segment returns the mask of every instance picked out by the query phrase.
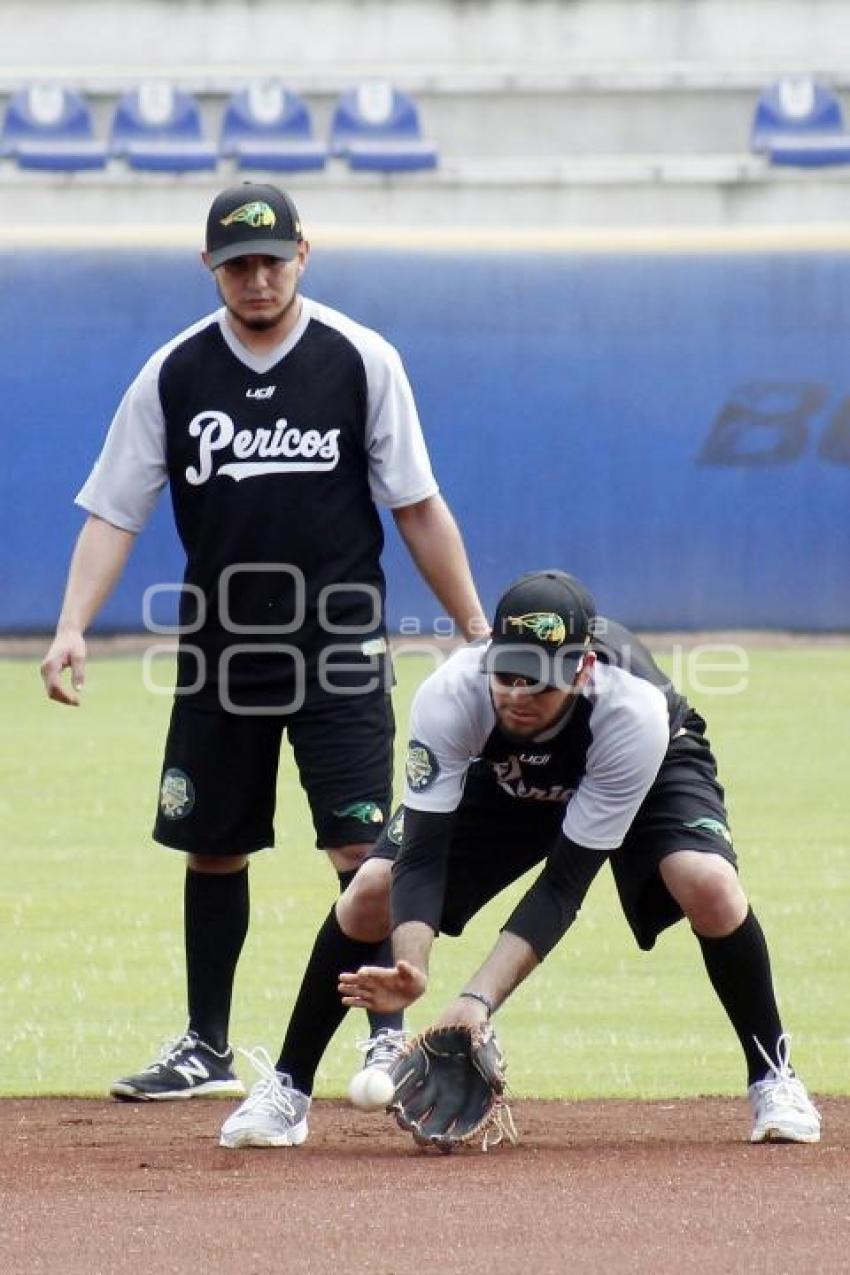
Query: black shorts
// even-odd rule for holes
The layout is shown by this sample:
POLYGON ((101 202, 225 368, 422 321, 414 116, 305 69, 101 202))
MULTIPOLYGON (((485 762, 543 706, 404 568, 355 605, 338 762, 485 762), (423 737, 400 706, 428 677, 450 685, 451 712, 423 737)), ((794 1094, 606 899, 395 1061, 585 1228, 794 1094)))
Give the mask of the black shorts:
POLYGON ((175 700, 165 751, 154 837, 161 844, 195 854, 243 855, 273 845, 277 776, 283 731, 287 734, 294 753, 300 781, 309 801, 318 847, 328 849, 353 844, 371 844, 381 832, 391 800, 394 721, 390 697, 381 689, 369 694, 319 696, 291 715, 246 716, 195 707, 183 699, 175 700))
MULTIPOLYGON (((685 730, 672 741, 660 770, 621 847, 611 854, 610 862, 622 908, 639 946, 649 951, 663 929, 682 919, 682 911, 667 889, 657 868, 662 859, 675 851, 690 850, 718 854, 735 866, 736 858, 728 828, 723 791, 717 779, 716 766, 698 714, 690 714, 685 730)), ((509 796, 493 782, 483 762, 472 766, 453 828, 440 932, 458 936, 470 919, 491 899, 546 857, 563 823, 564 808, 561 804, 526 801, 509 796)), ((400 842, 398 811, 371 852, 372 856, 395 859, 400 842)))

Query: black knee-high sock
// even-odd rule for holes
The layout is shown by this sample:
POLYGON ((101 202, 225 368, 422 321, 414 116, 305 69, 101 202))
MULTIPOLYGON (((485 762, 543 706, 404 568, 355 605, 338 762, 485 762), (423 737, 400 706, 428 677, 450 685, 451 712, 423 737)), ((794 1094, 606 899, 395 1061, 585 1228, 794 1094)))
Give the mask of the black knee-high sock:
MULTIPOLYGON (((372 1037, 380 1030, 387 1029, 399 1031, 403 1028, 404 1016, 402 1011, 383 1013, 376 1011, 366 1011, 372 1037)), ((392 948, 392 939, 389 935, 380 945, 371 963, 378 966, 391 967, 394 963, 392 948)), ((356 869, 337 872, 342 894, 356 875, 356 869)))
POLYGON ((202 873, 187 869, 184 898, 184 916, 189 1028, 214 1049, 221 1052, 227 1049, 232 991, 236 968, 249 924, 248 866, 234 873, 202 873))
POLYGON ((347 1011, 340 998, 337 985, 339 973, 356 970, 360 965, 373 963, 378 945, 349 938, 341 929, 333 907, 316 938, 287 1029, 276 1070, 290 1074, 294 1087, 306 1094, 312 1093, 315 1074, 322 1056, 347 1011))
POLYGON ((771 1058, 775 1058, 777 1041, 783 1030, 774 992, 768 948, 760 925, 751 908, 741 926, 730 935, 720 938, 708 938, 697 935, 710 980, 740 1040, 746 1059, 748 1071, 748 1085, 764 1078, 769 1069, 755 1043, 756 1037, 771 1058))

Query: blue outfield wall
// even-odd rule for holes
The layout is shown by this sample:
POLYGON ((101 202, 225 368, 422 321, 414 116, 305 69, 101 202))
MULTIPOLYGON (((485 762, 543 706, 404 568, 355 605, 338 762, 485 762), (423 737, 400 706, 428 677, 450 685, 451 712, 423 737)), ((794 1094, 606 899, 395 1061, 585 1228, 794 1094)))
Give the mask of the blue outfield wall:
MULTIPOLYGON (((325 250, 315 253, 307 280, 310 294, 379 329, 400 348, 414 386, 439 480, 463 528, 476 575, 488 608, 509 578, 531 567, 558 564, 586 578, 604 610, 637 627, 850 629, 850 256, 835 253, 663 254, 325 250)), ((4 369, 0 560, 0 630, 49 629, 58 611, 70 548, 82 517, 72 504, 124 387, 153 349, 217 303, 209 277, 186 251, 24 251, 0 253, 4 369)), ((137 546, 123 582, 101 616, 99 628, 140 628, 143 587, 182 575, 167 496, 137 546)), ((434 629, 435 605, 390 528, 385 556, 391 624, 415 616, 426 633, 434 629)))

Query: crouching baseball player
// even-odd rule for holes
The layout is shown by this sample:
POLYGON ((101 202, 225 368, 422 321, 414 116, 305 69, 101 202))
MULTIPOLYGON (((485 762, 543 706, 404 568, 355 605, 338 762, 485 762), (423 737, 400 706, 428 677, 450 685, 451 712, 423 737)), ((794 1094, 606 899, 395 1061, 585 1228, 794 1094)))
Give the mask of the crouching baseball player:
POLYGON ((395 964, 391 969, 368 966, 341 975, 339 986, 345 1005, 387 1012, 407 1006, 426 991, 431 944, 440 931, 454 935, 496 894, 541 860, 543 869, 508 919, 489 955, 439 1021, 481 1026, 549 953, 571 926, 594 876, 609 861, 626 918, 641 949, 652 949, 661 930, 686 916, 700 946, 708 976, 742 1045, 753 1120, 751 1141, 818 1142, 821 1118, 789 1063, 789 1042, 776 1005, 766 940, 739 882, 723 794, 702 719, 670 683, 637 638, 621 625, 596 616, 593 600, 577 580, 557 570, 524 575, 498 604, 491 641, 462 648, 422 685, 413 704, 405 802, 337 907, 338 924, 353 939, 380 940, 391 923, 395 964))
MULTIPOLYGON (((599 617, 586 587, 563 571, 547 570, 526 575, 512 585, 498 603, 491 638, 460 649, 422 684, 413 703, 404 802, 327 919, 306 974, 328 1042, 349 1006, 390 1013, 408 1006, 427 990, 430 947, 439 931, 456 936, 488 901, 538 863, 543 869, 509 917, 489 955, 435 1027, 464 1026, 473 1034, 471 1046, 444 1036, 416 1059, 399 1044, 397 1057, 386 1064, 395 1085, 391 1100, 400 1122, 418 1141, 446 1150, 489 1119, 486 1099, 468 1077, 482 1073, 499 1102, 504 1072, 488 1018, 564 937, 602 865, 610 863, 625 916, 641 949, 650 950, 663 930, 686 916, 698 941, 709 977, 743 1048, 753 1120, 752 1141, 818 1142, 821 1118, 789 1063, 789 1043, 777 1007, 765 937, 739 882, 724 800, 703 720, 674 688, 639 640, 621 624, 599 617), (379 968, 370 957, 391 930, 395 965, 379 968), (445 1093, 444 1085, 464 1088, 464 1097, 445 1093)), ((268 1091, 247 1102, 224 1124, 225 1146, 275 1144, 276 1096, 271 1082, 268 1091)), ((317 1066, 324 1046, 317 1040, 311 1066, 317 1066)))

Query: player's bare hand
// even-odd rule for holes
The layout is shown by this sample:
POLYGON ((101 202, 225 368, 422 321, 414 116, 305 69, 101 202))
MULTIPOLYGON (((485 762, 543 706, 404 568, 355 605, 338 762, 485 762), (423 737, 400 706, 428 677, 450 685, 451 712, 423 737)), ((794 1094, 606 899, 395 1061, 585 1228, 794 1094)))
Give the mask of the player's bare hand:
POLYGON ((63 632, 56 635, 41 665, 41 674, 47 695, 51 700, 68 705, 77 706, 80 702, 80 692, 85 680, 86 644, 82 634, 78 632, 63 632), (66 670, 70 670, 70 685, 64 676, 66 670))
POLYGON ((343 1004, 350 1008, 361 1008, 387 1013, 403 1009, 422 996, 427 986, 427 976, 424 971, 406 961, 400 960, 392 967, 361 966, 357 972, 340 974, 338 988, 343 1004))
POLYGON ((482 1026, 488 1019, 487 1009, 481 1002, 469 997, 457 997, 446 1009, 433 1024, 436 1027, 451 1027, 461 1025, 472 1029, 482 1026))

